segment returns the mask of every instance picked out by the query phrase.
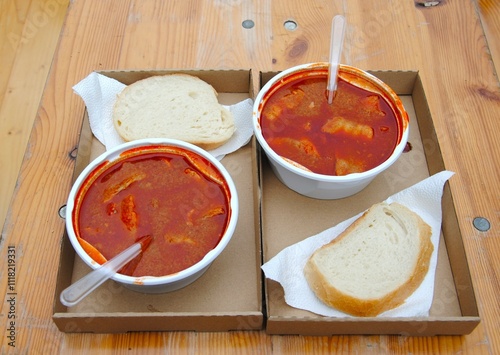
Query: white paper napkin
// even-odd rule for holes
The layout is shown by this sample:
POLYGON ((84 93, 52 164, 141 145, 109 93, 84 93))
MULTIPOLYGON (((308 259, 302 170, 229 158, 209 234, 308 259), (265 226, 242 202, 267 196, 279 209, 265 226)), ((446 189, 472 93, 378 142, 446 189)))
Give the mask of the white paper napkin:
MULTIPOLYGON (((112 117, 113 107, 117 96, 126 86, 118 81, 95 72, 91 73, 72 88, 84 101, 88 112, 91 129, 95 136, 108 150, 124 142, 115 129, 113 123, 112 117)), ((253 134, 252 120, 253 99, 246 99, 236 104, 225 107, 233 113, 236 128, 235 132, 229 141, 222 146, 209 152, 214 156, 220 160, 226 155, 231 153, 237 150, 248 142, 253 134)))
MULTIPOLYGON (((381 317, 411 317, 428 316, 432 302, 434 290, 434 284, 442 217, 441 202, 444 183, 455 173, 448 171, 442 171, 386 199, 387 203, 396 202, 404 205, 420 215, 422 219, 432 227, 432 235, 431 240, 434 246, 434 250, 431 258, 429 270, 420 287, 400 306, 379 315, 381 317)), ((293 307, 310 311, 320 315, 332 317, 351 317, 349 315, 327 306, 318 299, 308 285, 303 273, 303 269, 308 258, 316 249, 334 239, 363 213, 359 214, 333 227, 286 248, 261 267, 267 277, 280 283, 284 290, 286 303, 293 307)))

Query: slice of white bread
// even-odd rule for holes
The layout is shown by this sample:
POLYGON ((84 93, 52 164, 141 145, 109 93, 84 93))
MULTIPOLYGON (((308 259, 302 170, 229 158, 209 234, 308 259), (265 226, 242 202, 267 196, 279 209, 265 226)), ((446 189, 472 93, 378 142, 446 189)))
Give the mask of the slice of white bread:
POLYGON ((128 86, 119 94, 115 103, 113 114, 113 122, 116 130, 125 141, 130 141, 143 138, 167 138, 183 140, 209 150, 217 148, 227 142, 235 131, 234 121, 231 112, 219 104, 217 100, 217 93, 212 86, 197 77, 185 74, 171 74, 159 76, 153 76, 136 82, 128 86))
POLYGON ((401 204, 395 203, 384 203, 375 204, 334 240, 315 251, 308 260, 304 269, 304 274, 309 285, 319 299, 328 305, 348 314, 356 316, 375 316, 383 312, 401 305, 420 285, 428 271, 431 256, 434 249, 431 239, 431 227, 415 213, 401 204))

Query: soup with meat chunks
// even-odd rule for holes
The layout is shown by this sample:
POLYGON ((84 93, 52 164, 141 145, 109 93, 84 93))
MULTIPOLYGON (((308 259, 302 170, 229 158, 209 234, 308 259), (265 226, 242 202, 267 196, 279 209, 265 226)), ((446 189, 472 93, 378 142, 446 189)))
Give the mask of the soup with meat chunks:
POLYGON ((398 141, 398 126, 395 115, 388 103, 380 94, 368 91, 352 84, 339 77, 337 91, 332 104, 328 104, 326 88, 327 74, 323 76, 301 77, 285 84, 268 97, 262 109, 260 124, 264 138, 272 149, 279 155, 293 164, 319 174, 339 176, 367 171, 381 164, 390 157, 398 141))
POLYGON ((132 276, 165 276, 181 271, 193 265, 199 261, 218 244, 227 227, 230 215, 229 204, 229 189, 222 175, 209 161, 182 148, 159 147, 158 151, 130 155, 113 163, 103 171, 97 170, 96 174, 88 177, 77 197, 77 206, 73 216, 78 239, 85 250, 95 261, 102 263, 118 254, 144 235, 151 235, 153 239, 147 250, 122 269, 119 273, 132 276))

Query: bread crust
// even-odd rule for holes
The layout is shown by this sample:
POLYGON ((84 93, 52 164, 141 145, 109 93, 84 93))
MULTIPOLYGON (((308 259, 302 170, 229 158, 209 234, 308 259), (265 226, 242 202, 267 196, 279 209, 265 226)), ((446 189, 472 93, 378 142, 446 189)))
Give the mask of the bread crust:
POLYGON ((373 206, 354 222, 334 240, 315 251, 308 260, 304 268, 304 275, 309 285, 318 298, 327 305, 354 316, 367 317, 374 317, 385 311, 395 308, 400 305, 419 287, 426 275, 429 269, 430 259, 434 249, 431 239, 431 227, 426 223, 414 212, 399 204, 394 205, 405 209, 415 218, 418 225, 420 244, 420 248, 415 267, 410 277, 399 287, 391 291, 387 292, 384 296, 376 298, 360 298, 354 297, 343 292, 331 285, 319 269, 316 263, 315 256, 320 250, 327 248, 345 238, 349 238, 350 234, 358 227, 369 212, 379 204, 373 206))

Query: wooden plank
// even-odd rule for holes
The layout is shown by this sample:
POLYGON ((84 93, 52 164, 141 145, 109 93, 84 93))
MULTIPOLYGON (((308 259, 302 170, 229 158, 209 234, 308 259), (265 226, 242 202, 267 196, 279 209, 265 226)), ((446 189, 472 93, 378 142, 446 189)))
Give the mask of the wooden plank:
POLYGON ((480 17, 484 33, 487 42, 489 54, 496 69, 497 77, 500 70, 500 20, 500 2, 493 0, 476 0, 478 12, 480 17))
POLYGON ((30 4, 28 1, 7 1, 5 0, 0 2, 0 22, 3 26, 0 26, 0 52, 2 55, 0 58, 0 102, 2 101, 7 88, 8 81, 10 76, 10 72, 14 63, 17 50, 21 41, 20 41, 30 4))
POLYGON ((69 1, 65 0, 50 1, 34 0, 30 2, 18 1, 2 1, 0 5, 0 21, 2 25, 0 35, 0 103, 0 165, 2 169, 0 175, 0 195, 2 199, 0 203, 0 221, 3 226, 10 200, 16 181, 37 110, 49 70, 69 1))
MULTIPOLYGON (((418 7, 415 13, 415 23, 421 24, 417 51, 421 57, 419 68, 444 158, 446 168, 457 173, 449 181, 454 200, 474 283, 484 329, 484 337, 494 353, 500 351, 500 336, 496 319, 500 318, 500 303, 496 295, 499 287, 497 273, 500 265, 497 261, 500 251, 495 241, 498 237, 498 209, 500 198, 499 180, 500 168, 495 162, 500 160, 500 147, 496 135, 500 128, 500 122, 497 118, 500 107, 500 94, 498 90, 498 80, 487 52, 488 45, 484 36, 478 35, 481 31, 481 24, 475 14, 474 2, 454 2, 446 1, 435 7, 418 7), (491 221, 491 229, 485 232, 477 231, 472 224, 474 217, 483 217, 491 221), (449 17, 449 13, 454 13, 454 20, 449 17)), ((471 343, 472 337, 465 337, 465 347, 475 348, 480 343, 471 343)))

